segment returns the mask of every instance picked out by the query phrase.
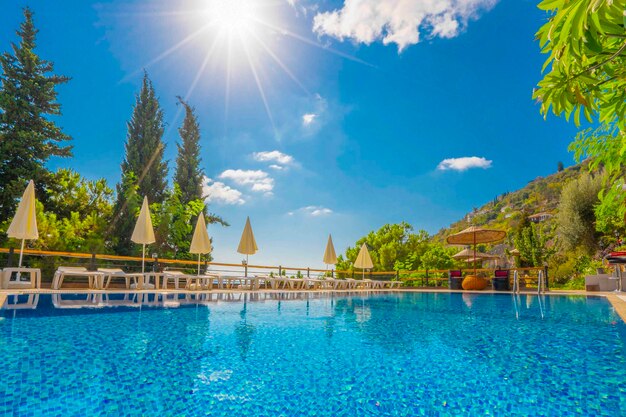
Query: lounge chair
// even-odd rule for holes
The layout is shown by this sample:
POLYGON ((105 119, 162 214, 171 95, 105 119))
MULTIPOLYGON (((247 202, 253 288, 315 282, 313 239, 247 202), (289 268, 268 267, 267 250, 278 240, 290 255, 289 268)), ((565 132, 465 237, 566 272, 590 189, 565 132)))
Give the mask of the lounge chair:
POLYGON ((103 287, 104 277, 104 273, 97 271, 89 271, 83 267, 58 267, 53 277, 51 289, 60 289, 63 283, 64 278, 69 277, 86 277, 88 280, 88 287, 91 289, 99 289, 103 287))
POLYGON ((0 288, 11 289, 24 289, 29 288, 33 289, 41 287, 41 271, 37 268, 15 267, 8 267, 3 270, 0 270, 0 288), (15 276, 15 280, 10 280, 14 274, 15 276), (29 279, 21 279, 27 277, 29 279))
POLYGON ((190 275, 186 276, 187 280, 186 288, 192 290, 203 290, 201 289, 212 290, 215 283, 219 289, 222 287, 222 277, 218 274, 203 274, 201 275, 190 275))
POLYGON ((272 289, 286 289, 290 286, 289 281, 290 279, 285 276, 280 275, 282 276, 277 276, 269 277, 269 279, 268 280, 272 289))
POLYGON ((331 277, 325 277, 322 281, 322 286, 324 289, 328 289, 337 290, 344 289, 348 286, 346 281, 342 279, 338 279, 331 277))
POLYGON ((289 278, 288 285, 289 283, 289 288, 293 290, 303 290, 305 286, 305 279, 301 278, 289 278))
POLYGON ((398 280, 392 280, 390 281, 381 281, 382 283, 382 287, 380 288, 388 287, 386 288, 392 289, 395 287, 399 288, 402 286, 403 282, 398 280))
POLYGON ((305 277, 304 282, 305 289, 310 290, 316 290, 321 288, 322 286, 322 282, 324 282, 320 279, 314 278, 306 278, 305 277))
POLYGON ((135 278, 133 280, 134 282, 130 284, 130 289, 137 290, 152 290, 156 288, 156 284, 150 283, 151 282, 146 282, 146 278, 147 277, 143 276, 139 279, 135 278), (142 280, 144 281, 139 281, 142 280))
POLYGON ((108 289, 112 280, 115 279, 124 279, 125 283, 125 288, 130 290, 131 284, 131 280, 136 282, 140 279, 144 279, 144 274, 140 273, 128 273, 119 268, 99 268, 97 272, 102 272, 104 275, 104 289, 108 289))
POLYGON ((258 285, 259 279, 255 276, 250 277, 232 276, 225 276, 221 277, 222 281, 222 286, 228 289, 232 289, 236 286, 238 288, 242 288, 247 287, 252 290, 258 290, 258 285))
POLYGON ((448 273, 449 277, 448 279, 449 289, 452 290, 461 290, 462 288, 462 283, 463 279, 462 272, 461 270, 450 270, 448 273))
POLYGON ((496 291, 509 291, 510 289, 509 270, 494 270, 494 276, 491 281, 493 289, 496 291))
POLYGON ((345 280, 345 284, 344 288, 347 289, 357 289, 359 285, 359 281, 356 280, 352 278, 346 278, 345 280))

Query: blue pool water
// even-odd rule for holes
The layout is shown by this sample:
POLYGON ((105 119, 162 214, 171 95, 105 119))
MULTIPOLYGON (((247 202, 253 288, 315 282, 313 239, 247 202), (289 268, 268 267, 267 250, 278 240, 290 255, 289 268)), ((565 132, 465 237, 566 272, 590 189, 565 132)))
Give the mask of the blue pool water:
MULTIPOLYGON (((196 300, 179 297, 158 308, 159 299, 130 296, 64 296, 61 300, 41 295, 35 309, 15 309, 5 306, 0 312, 0 416, 423 416, 572 416, 626 416, 626 327, 605 299, 596 297, 527 296, 426 293, 354 295, 289 294, 209 295, 210 299, 196 300)), ((15 301, 27 304, 29 300, 24 296, 15 301)))

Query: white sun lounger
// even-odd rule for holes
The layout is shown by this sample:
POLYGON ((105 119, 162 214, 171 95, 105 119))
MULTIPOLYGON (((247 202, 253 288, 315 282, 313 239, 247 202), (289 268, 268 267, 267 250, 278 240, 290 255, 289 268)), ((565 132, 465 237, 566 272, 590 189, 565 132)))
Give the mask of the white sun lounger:
POLYGON ((288 289, 289 287, 289 281, 290 279, 284 276, 275 276, 271 277, 263 278, 265 279, 270 283, 270 287, 273 289, 288 289))
POLYGON ((171 270, 167 270, 163 272, 163 275, 161 289, 167 289, 170 281, 173 281, 174 285, 174 289, 180 289, 181 280, 185 280, 185 289, 188 284, 187 277, 189 276, 181 271, 171 270))
POLYGON ((275 289, 276 284, 278 284, 278 281, 274 277, 267 274, 256 274, 255 277, 257 278, 258 282, 257 281, 258 289, 262 287, 266 289, 275 289))
POLYGON ((324 282, 320 279, 314 278, 304 278, 304 289, 311 290, 316 290, 322 288, 322 282, 324 282))
POLYGON ((186 280, 186 284, 185 288, 191 290, 202 290, 204 289, 209 290, 213 289, 215 283, 219 289, 222 285, 222 277, 217 274, 204 274, 202 275, 185 275, 186 280))
POLYGON ((0 288, 11 289, 18 289, 29 288, 33 289, 41 287, 41 271, 37 268, 15 267, 8 267, 3 270, 0 270, 0 276, 1 280, 0 284, 0 288), (15 280, 11 281, 12 274, 15 274, 15 280), (23 277, 28 277, 28 280, 22 280, 23 277))
POLYGON ((346 288, 346 281, 342 279, 338 279, 330 277, 326 277, 322 280, 321 284, 322 288, 327 289, 337 290, 346 288))
POLYGON ((104 279, 104 273, 96 271, 87 271, 87 269, 83 267, 59 267, 54 274, 51 289, 60 289, 63 283, 64 278, 69 277, 87 277, 88 281, 88 285, 90 289, 98 289, 102 288, 104 279))
POLYGON ((257 290, 258 286, 259 278, 255 276, 250 277, 232 276, 221 276, 222 282, 222 286, 227 289, 231 289, 237 286, 237 288, 249 287, 252 290, 257 290))
POLYGON ((346 278, 345 281, 345 289, 357 289, 360 282, 352 278, 346 278))
POLYGON ((103 278, 105 282, 103 288, 108 289, 112 280, 115 279, 124 279, 125 283, 125 288, 129 289, 131 285, 131 280, 137 281, 139 279, 144 279, 144 274, 140 273, 128 273, 119 268, 99 268, 97 272, 102 272, 105 276, 103 278))

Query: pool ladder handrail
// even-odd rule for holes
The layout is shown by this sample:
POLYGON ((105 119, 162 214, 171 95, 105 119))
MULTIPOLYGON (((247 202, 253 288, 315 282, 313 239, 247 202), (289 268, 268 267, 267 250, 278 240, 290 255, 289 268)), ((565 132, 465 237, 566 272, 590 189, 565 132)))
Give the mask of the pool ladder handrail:
POLYGON ((519 285, 519 279, 518 272, 519 271, 515 270, 513 276, 513 290, 512 288, 513 293, 519 293, 520 290, 519 285))
MULTIPOLYGON (((537 294, 541 294, 546 292, 546 288, 545 275, 543 270, 540 270, 538 274, 538 281, 537 294)), ((520 288, 518 271, 516 270, 513 275, 513 290, 512 288, 513 293, 520 293, 520 288)))
POLYGON ((545 277, 544 272, 543 270, 540 270, 538 274, 538 281, 537 294, 540 294, 545 293, 546 289, 545 277))

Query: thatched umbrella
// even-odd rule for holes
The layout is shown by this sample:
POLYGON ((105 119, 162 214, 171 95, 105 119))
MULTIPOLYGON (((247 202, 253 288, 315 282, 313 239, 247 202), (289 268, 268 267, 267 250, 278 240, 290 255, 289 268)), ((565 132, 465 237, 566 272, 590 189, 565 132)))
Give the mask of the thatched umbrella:
MULTIPOLYGON (((473 245, 473 258, 477 258, 476 245, 479 243, 492 243, 501 240, 506 237, 506 232, 500 230, 484 229, 474 226, 472 226, 458 233, 449 236, 446 240, 448 244, 461 245, 473 245)), ((474 274, 476 274, 476 265, 474 265, 474 274)))
POLYGON ((499 256, 480 252, 475 252, 468 248, 467 248, 451 257, 455 259, 470 260, 474 260, 493 259, 499 258, 499 256))

